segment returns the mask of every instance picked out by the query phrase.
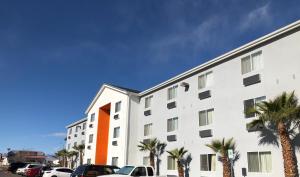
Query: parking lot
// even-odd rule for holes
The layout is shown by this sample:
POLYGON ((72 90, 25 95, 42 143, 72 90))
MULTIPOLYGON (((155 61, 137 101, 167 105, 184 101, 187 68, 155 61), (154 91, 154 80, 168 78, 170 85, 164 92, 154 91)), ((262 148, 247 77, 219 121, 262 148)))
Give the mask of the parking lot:
POLYGON ((20 177, 20 176, 15 174, 11 174, 11 173, 2 168, 0 168, 0 177, 20 177))

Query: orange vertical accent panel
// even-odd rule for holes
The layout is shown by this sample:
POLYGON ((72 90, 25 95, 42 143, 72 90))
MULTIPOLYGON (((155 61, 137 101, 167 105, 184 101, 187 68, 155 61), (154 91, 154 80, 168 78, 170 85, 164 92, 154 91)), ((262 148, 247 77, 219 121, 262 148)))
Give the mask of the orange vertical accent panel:
POLYGON ((97 133, 96 150, 95 164, 100 165, 106 165, 107 163, 108 144, 109 127, 110 117, 110 104, 104 106, 99 109, 97 133))

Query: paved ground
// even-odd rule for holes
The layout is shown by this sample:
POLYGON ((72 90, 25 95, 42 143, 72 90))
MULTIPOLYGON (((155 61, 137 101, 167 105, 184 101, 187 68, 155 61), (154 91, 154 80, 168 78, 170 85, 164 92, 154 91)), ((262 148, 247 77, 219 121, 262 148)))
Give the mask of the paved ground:
POLYGON ((21 177, 18 175, 12 174, 6 171, 1 168, 0 169, 0 177, 21 177))

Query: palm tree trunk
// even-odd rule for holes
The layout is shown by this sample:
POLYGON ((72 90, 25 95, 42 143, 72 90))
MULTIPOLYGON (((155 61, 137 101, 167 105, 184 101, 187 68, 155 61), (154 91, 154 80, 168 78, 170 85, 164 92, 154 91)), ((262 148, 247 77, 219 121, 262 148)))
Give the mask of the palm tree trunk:
POLYGON ((231 177, 231 165, 228 158, 226 157, 222 157, 223 171, 223 177, 231 177))
POLYGON ((180 162, 179 159, 177 162, 178 174, 179 177, 184 177, 184 171, 183 167, 180 162))
POLYGON ((150 152, 150 166, 151 166, 155 169, 154 155, 154 153, 150 152))
POLYGON ((83 163, 83 154, 81 150, 80 152, 80 165, 84 164, 83 163))
POLYGON ((281 144, 282 148, 282 152, 284 163, 284 169, 285 177, 298 177, 298 169, 296 161, 296 158, 294 153, 294 149, 292 145, 291 140, 289 136, 288 132, 284 123, 283 122, 279 122, 277 126, 278 131, 281 144))

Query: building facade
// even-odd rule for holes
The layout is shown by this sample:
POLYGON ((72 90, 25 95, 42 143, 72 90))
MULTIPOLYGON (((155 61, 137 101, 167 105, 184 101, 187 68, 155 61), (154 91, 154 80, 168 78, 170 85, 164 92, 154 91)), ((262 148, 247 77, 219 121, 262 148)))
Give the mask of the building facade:
MULTIPOLYGON (((83 118, 79 120, 67 126, 66 125, 67 133, 65 149, 70 152, 71 151, 77 151, 72 147, 77 146, 82 144, 85 145, 86 133, 86 126, 87 118, 83 118)), ((80 160, 79 155, 77 156, 72 157, 72 159, 68 159, 68 166, 71 167, 76 167, 80 164, 80 160)))
POLYGON ((7 153, 7 159, 8 163, 22 162, 37 163, 44 164, 46 159, 45 153, 39 151, 23 150, 12 150, 7 153))
MULTIPOLYGON (((247 128, 247 124, 255 119, 255 115, 245 114, 245 110, 263 100, 271 99, 285 91, 289 92, 293 91, 300 97, 300 20, 287 26, 196 67, 149 89, 141 92, 115 86, 104 84, 99 91, 86 111, 87 119, 85 159, 85 163, 102 164, 114 164, 120 166, 128 164, 147 164, 149 158, 147 153, 140 152, 137 147, 140 141, 146 141, 152 138, 157 138, 161 141, 167 143, 166 150, 170 150, 184 146, 189 151, 188 170, 189 176, 214 177, 222 176, 222 166, 218 160, 218 155, 206 146, 213 139, 229 138, 233 137, 236 142, 240 157, 234 164, 235 177, 242 177, 242 168, 247 172, 246 176, 253 177, 284 176, 283 162, 280 145, 270 143, 272 139, 260 137, 260 130, 247 128)), ((177 175, 176 163, 165 152, 160 157, 160 163, 158 167, 161 175, 177 175)), ((296 155, 300 160, 300 154, 297 150, 296 155)), ((300 144, 298 139, 296 143, 300 144)))

